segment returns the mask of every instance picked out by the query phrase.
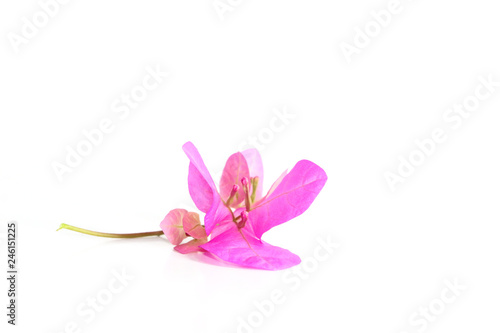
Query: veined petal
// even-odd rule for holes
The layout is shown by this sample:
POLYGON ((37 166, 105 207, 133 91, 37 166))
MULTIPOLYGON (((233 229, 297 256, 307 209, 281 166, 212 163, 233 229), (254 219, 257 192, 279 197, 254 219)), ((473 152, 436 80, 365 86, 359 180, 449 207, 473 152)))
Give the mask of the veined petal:
POLYGON ((233 223, 233 226, 207 243, 199 246, 223 260, 246 267, 270 270, 277 270, 291 267, 300 263, 300 258, 296 255, 287 250, 269 244, 262 241, 257 238, 249 231, 245 228, 239 229, 233 223))
POLYGON ((218 221, 217 222, 214 227, 210 235, 212 239, 216 237, 229 229, 235 224, 232 219, 232 215, 228 215, 225 219, 218 221))
POLYGON ((259 181, 256 192, 256 198, 257 200, 261 198, 263 193, 263 185, 264 175, 262 159, 258 150, 254 148, 251 149, 248 149, 242 152, 242 156, 243 155, 247 163, 249 171, 250 177, 258 177, 259 181))
POLYGON ((224 217, 228 213, 228 208, 223 205, 220 196, 209 172, 205 165, 196 147, 190 142, 185 143, 182 148, 190 160, 189 174, 188 178, 189 192, 198 209, 206 213, 204 220, 205 229, 208 236, 211 232, 216 222, 224 217))
POLYGON ((188 212, 188 213, 184 215, 182 222, 183 228, 186 234, 196 239, 206 238, 207 236, 206 231, 205 233, 205 228, 201 225, 198 214, 194 212, 188 212))
POLYGON ((209 211, 212 205, 214 195, 214 191, 207 181, 202 175, 194 164, 190 162, 189 167, 188 186, 190 195, 197 208, 201 211, 205 213, 209 211))
POLYGON ((288 173, 288 170, 285 170, 272 185, 267 194, 259 201, 254 204, 255 207, 259 206, 259 205, 267 199, 274 191, 288 173))
POLYGON ((204 251, 203 249, 199 247, 201 245, 207 242, 207 238, 202 238, 200 239, 193 239, 190 241, 180 245, 175 246, 174 249, 175 250, 183 254, 186 254, 195 252, 200 251, 204 251))
POLYGON ((213 206, 209 212, 205 215, 204 220, 205 230, 208 236, 212 231, 216 225, 224 221, 231 220, 232 222, 232 216, 230 210, 224 204, 218 195, 218 200, 213 202, 213 206))
POLYGON ((218 196, 216 187, 208 170, 205 165, 201 156, 196 148, 191 142, 188 142, 183 145, 183 149, 190 161, 188 180, 189 192, 197 208, 206 213, 212 208, 214 197, 218 196))
POLYGON ((187 211, 183 209, 174 209, 169 212, 160 224, 160 227, 164 233, 166 237, 173 245, 177 245, 181 243, 184 238, 185 240, 186 236, 183 227, 183 218, 187 213, 187 211))
POLYGON ((249 220, 257 238, 261 238, 262 234, 273 227, 288 221, 306 211, 312 203, 323 187, 327 179, 326 174, 323 169, 312 162, 305 160, 300 160, 294 167, 265 199, 255 205, 249 213, 249 220))
MULTIPOLYGON (((228 199, 230 195, 234 185, 240 185, 240 182, 243 177, 250 178, 247 162, 243 154, 238 152, 239 153, 232 154, 228 159, 226 163, 221 177, 219 186, 221 198, 224 200, 228 199)), ((245 194, 243 186, 239 186, 239 190, 237 192, 235 198, 231 202, 231 207, 238 207, 241 202, 245 200, 245 194)))

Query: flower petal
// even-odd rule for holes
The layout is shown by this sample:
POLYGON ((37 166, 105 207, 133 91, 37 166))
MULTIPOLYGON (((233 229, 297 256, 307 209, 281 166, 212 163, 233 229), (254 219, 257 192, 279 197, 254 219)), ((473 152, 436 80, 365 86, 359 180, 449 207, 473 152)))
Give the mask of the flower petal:
POLYGON ((255 203, 255 206, 259 206, 261 202, 264 202, 274 191, 288 173, 288 170, 285 170, 272 185, 268 192, 260 201, 255 203))
POLYGON ((230 206, 236 208, 245 199, 245 195, 243 187, 240 182, 243 177, 250 178, 249 170, 246 159, 243 154, 238 152, 239 153, 232 154, 228 159, 223 170, 219 186, 221 198, 224 200, 228 199, 230 195, 234 185, 238 185, 239 189, 235 197, 232 201, 230 206))
POLYGON ((189 176, 188 179, 189 191, 193 200, 198 208, 205 213, 204 222, 206 232, 209 236, 217 221, 223 220, 230 213, 228 208, 224 206, 216 187, 197 149, 191 142, 187 142, 182 148, 190 160, 189 176))
POLYGON ((183 228, 185 233, 192 237, 196 239, 206 238, 207 236, 206 231, 205 233, 205 228, 201 225, 198 214, 194 212, 189 212, 183 216, 182 222, 183 228))
POLYGON ((243 156, 244 156, 248 166, 249 170, 250 177, 259 177, 259 182, 257 187, 256 196, 257 200, 261 198, 263 193, 263 184, 264 176, 262 159, 258 150, 254 148, 248 149, 242 152, 243 156))
POLYGON ((199 245, 201 245, 207 242, 207 238, 203 238, 201 239, 193 239, 190 241, 186 243, 179 245, 175 246, 174 249, 175 250, 183 254, 186 254, 195 252, 200 251, 204 251, 204 249, 200 248, 199 245))
POLYGON ((181 243, 184 238, 185 240, 186 236, 183 227, 183 218, 187 213, 187 211, 183 209, 174 209, 169 212, 160 224, 160 227, 164 233, 166 237, 173 245, 177 245, 181 243))
POLYGON ((201 174, 193 163, 190 163, 189 165, 188 186, 190 195, 197 208, 201 211, 205 213, 209 211, 211 207, 213 199, 213 190, 205 179, 201 174))
POLYGON ((216 225, 224 221, 231 220, 232 222, 232 216, 230 211, 219 198, 218 201, 213 203, 215 204, 210 211, 205 215, 204 220, 205 230, 208 236, 216 226, 216 225))
POLYGON ((182 148, 190 160, 188 180, 189 192, 197 208, 206 213, 213 207, 214 196, 218 196, 216 188, 209 172, 205 165, 201 156, 195 146, 190 142, 185 143, 182 148))
POLYGON ((249 213, 249 220, 257 238, 261 238, 262 234, 273 227, 288 221, 293 218, 303 213, 312 203, 323 187, 327 179, 326 174, 323 169, 312 162, 305 160, 300 160, 294 167, 283 179, 271 194, 256 205, 249 213))
POLYGON ((288 268, 300 263, 300 258, 296 255, 287 250, 266 243, 258 239, 246 228, 238 229, 233 223, 233 227, 227 230, 200 247, 208 251, 223 260, 246 267, 270 270, 275 270, 288 268))
POLYGON ((211 233, 211 237, 212 239, 223 233, 229 229, 231 228, 234 223, 232 220, 226 220, 228 221, 223 221, 218 223, 214 228, 211 233))

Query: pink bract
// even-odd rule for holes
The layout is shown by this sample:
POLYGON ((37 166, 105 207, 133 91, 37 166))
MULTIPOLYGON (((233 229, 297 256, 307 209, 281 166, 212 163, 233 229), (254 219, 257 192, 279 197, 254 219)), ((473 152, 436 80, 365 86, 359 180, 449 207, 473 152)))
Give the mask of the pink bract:
POLYGON ((188 180, 189 192, 197 208, 205 213, 204 228, 199 222, 198 214, 176 209, 170 212, 161 224, 162 229, 169 240, 176 245, 175 249, 183 254, 198 251, 207 251, 225 261, 245 267, 271 270, 284 269, 300 263, 300 258, 289 251, 269 244, 261 240, 262 235, 273 227, 293 219, 307 210, 326 183, 327 177, 323 169, 308 160, 300 160, 289 173, 285 171, 271 187, 266 195, 262 196, 263 165, 259 152, 255 148, 231 155, 224 168, 218 190, 197 149, 190 141, 182 147, 190 161, 188 180), (189 242, 179 245, 187 234, 195 238, 189 242), (212 237, 208 242, 207 235, 212 237))

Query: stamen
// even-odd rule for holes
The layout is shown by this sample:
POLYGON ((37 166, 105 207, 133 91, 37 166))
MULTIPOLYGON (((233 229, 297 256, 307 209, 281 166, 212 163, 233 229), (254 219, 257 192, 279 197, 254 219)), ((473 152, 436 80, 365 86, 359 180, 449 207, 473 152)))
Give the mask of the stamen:
POLYGON ((252 178, 251 179, 252 188, 251 201, 253 203, 255 201, 256 193, 259 181, 259 177, 257 176, 252 178))
POLYGON ((245 206, 247 211, 249 211, 251 207, 250 193, 248 192, 250 191, 249 186, 248 178, 247 177, 243 177, 241 180, 245 194, 245 206))
POLYGON ((241 180, 242 185, 245 187, 249 186, 248 185, 248 179, 247 177, 243 177, 241 180))
POLYGON ((241 221, 237 223, 239 229, 243 228, 245 225, 248 219, 248 212, 246 211, 244 211, 240 213, 241 221))
POLYGON ((227 203, 225 204, 229 206, 234 199, 237 195, 237 193, 239 190, 239 186, 235 184, 232 189, 229 197, 226 202, 227 203))

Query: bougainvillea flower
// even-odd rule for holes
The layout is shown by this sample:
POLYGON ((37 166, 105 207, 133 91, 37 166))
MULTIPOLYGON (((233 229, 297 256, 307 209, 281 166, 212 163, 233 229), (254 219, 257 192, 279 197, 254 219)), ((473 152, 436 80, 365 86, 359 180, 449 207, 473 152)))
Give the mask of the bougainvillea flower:
POLYGON ((203 244, 207 242, 207 236, 204 227, 201 225, 198 214, 194 212, 188 212, 183 209, 175 209, 170 211, 160 224, 161 229, 171 243, 176 246, 174 249, 183 254, 199 251, 199 245, 203 244), (189 236, 194 238, 187 243, 181 244, 182 241, 189 236))
POLYGON ((306 160, 300 160, 289 173, 285 171, 274 183, 264 197, 262 188, 263 170, 260 154, 255 148, 232 154, 227 161, 223 171, 218 190, 196 147, 190 141, 182 147, 190 160, 188 182, 189 192, 197 208, 205 214, 203 227, 199 221, 197 214, 178 209, 169 212, 160 225, 169 240, 176 245, 175 249, 183 254, 198 251, 207 251, 225 261, 246 267, 272 270, 288 268, 300 263, 300 258, 289 251, 269 244, 261 240, 262 235, 271 228, 290 220, 307 210, 323 187, 327 179, 326 173, 318 165, 306 160), (188 243, 180 244, 188 235, 195 238, 188 243), (207 235, 211 237, 209 241, 207 235))

